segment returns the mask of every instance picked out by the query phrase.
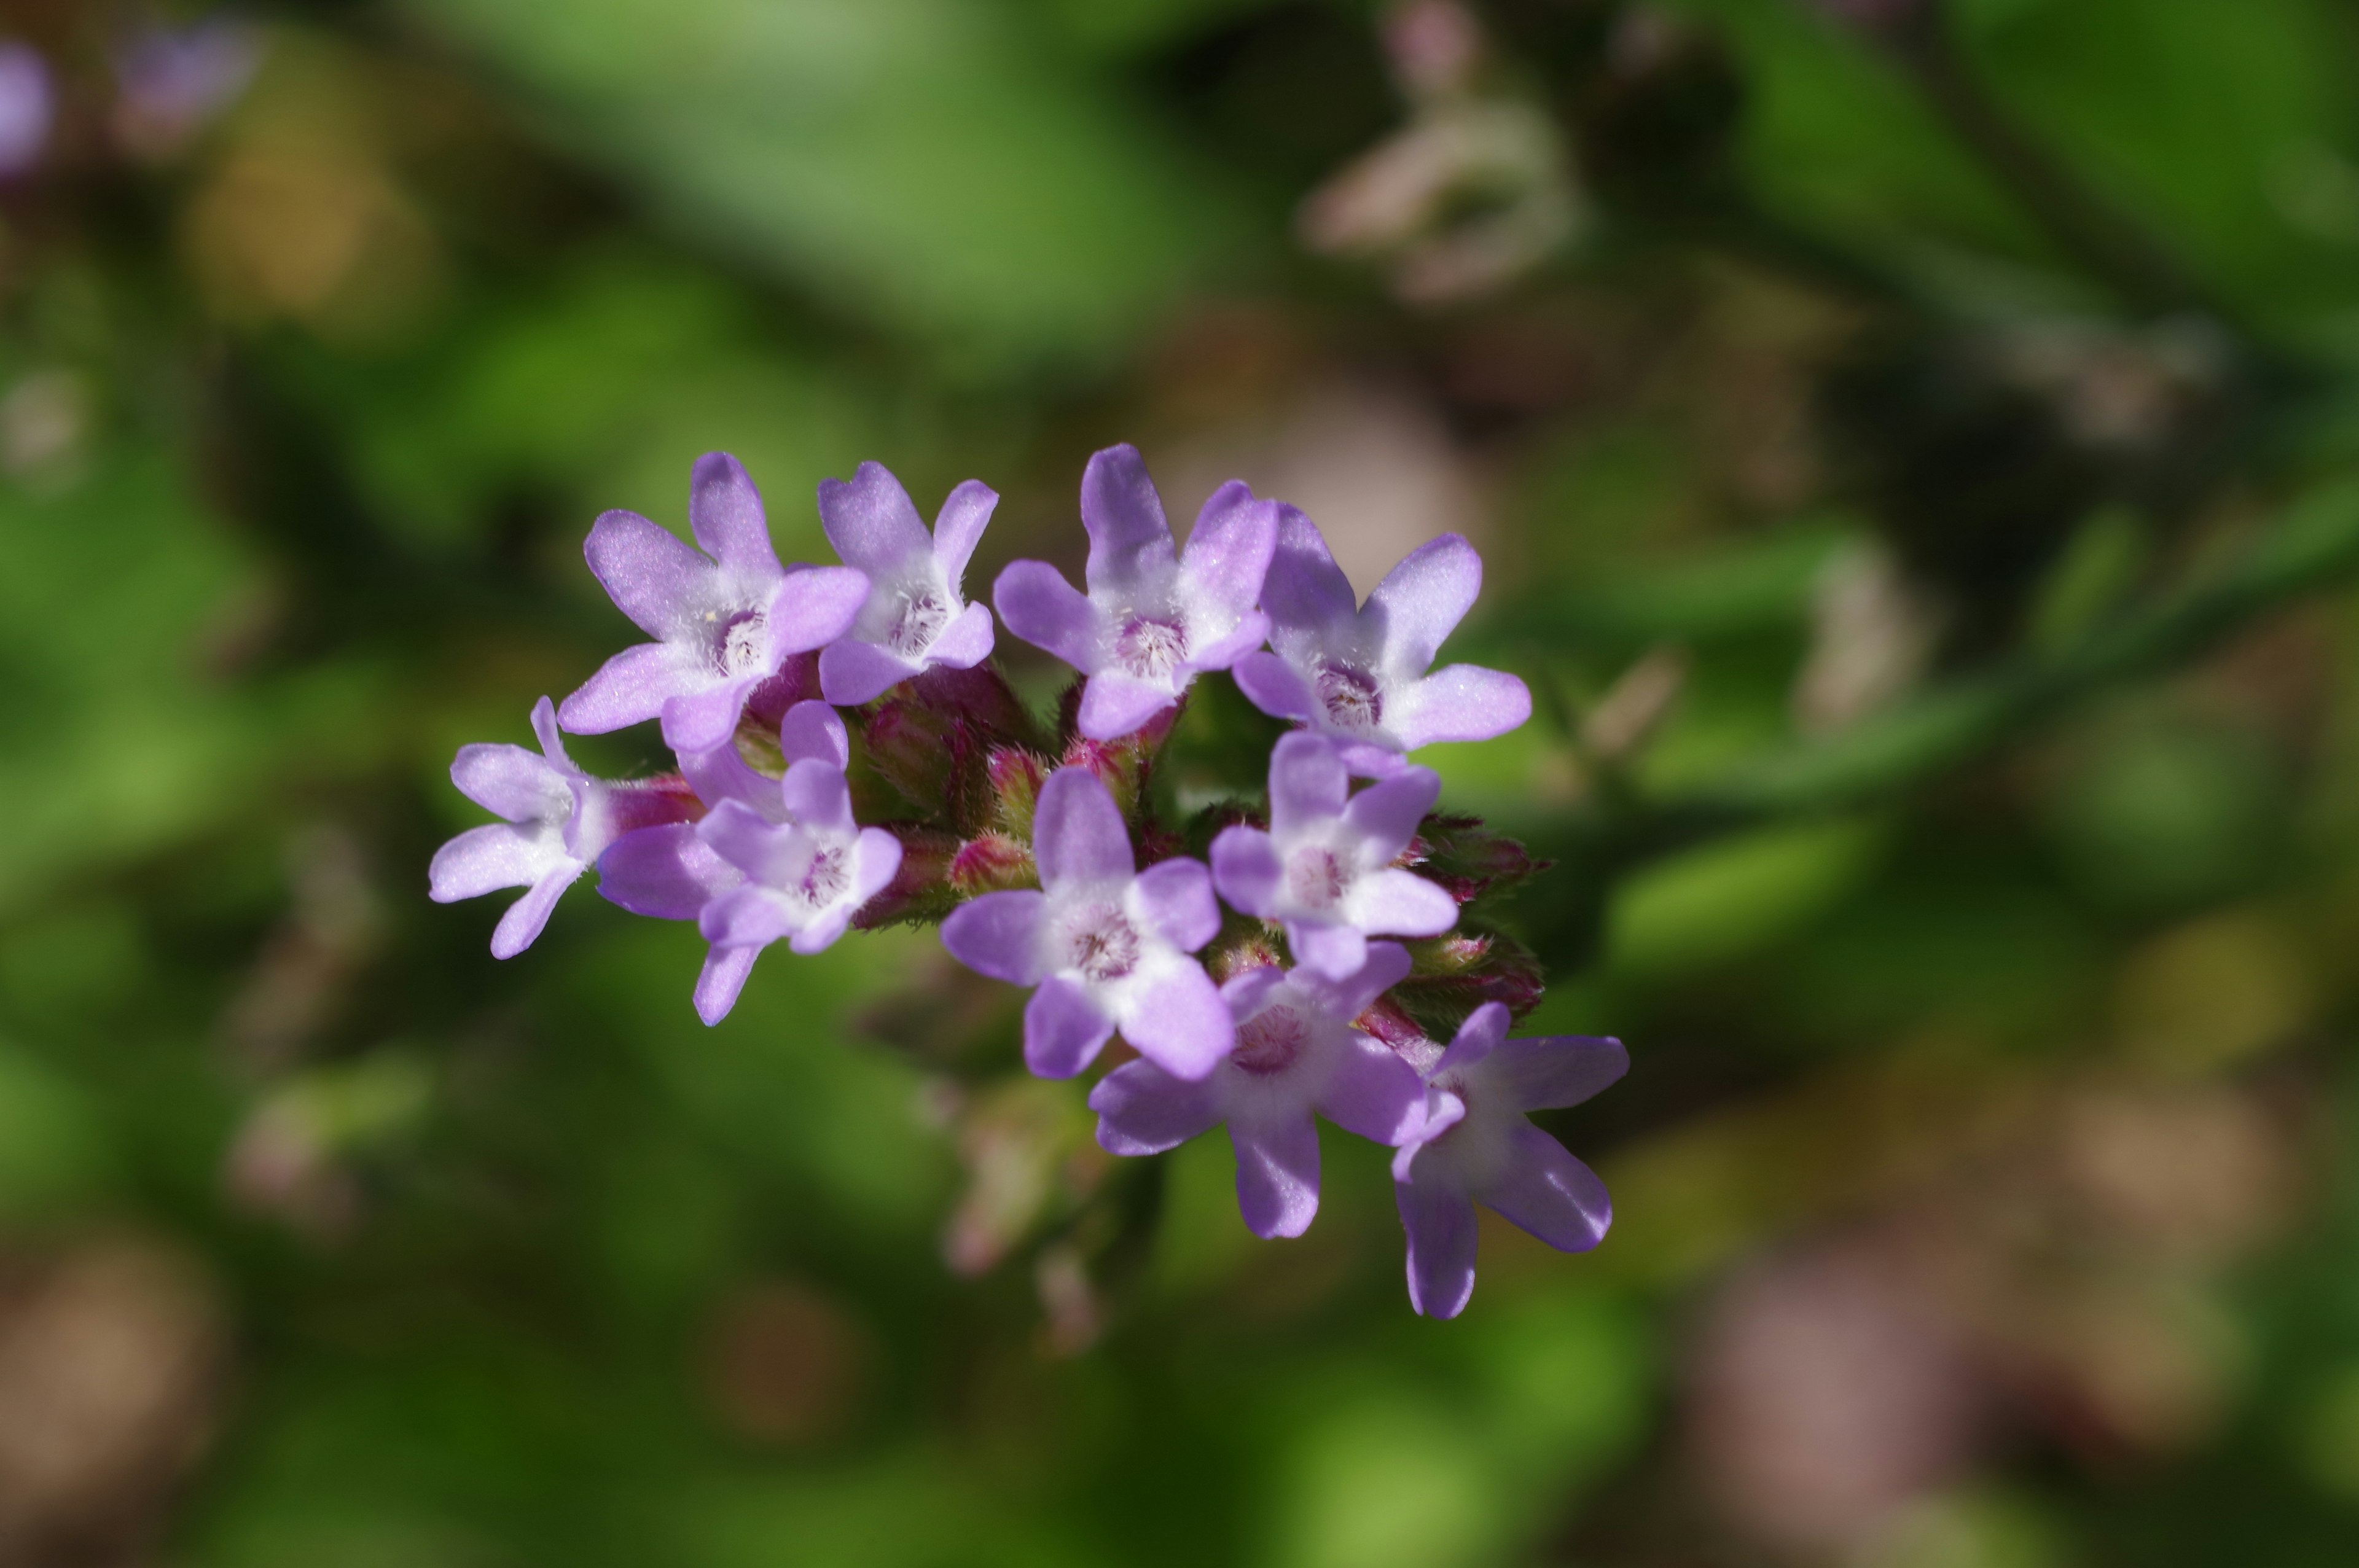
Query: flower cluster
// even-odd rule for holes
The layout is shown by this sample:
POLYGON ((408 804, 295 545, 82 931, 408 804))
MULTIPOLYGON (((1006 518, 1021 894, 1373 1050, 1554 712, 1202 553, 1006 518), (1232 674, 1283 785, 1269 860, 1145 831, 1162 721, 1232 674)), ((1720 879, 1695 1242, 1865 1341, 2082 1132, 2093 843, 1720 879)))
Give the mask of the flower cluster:
POLYGON ((594 865, 603 897, 638 914, 695 922, 710 950, 693 1000, 707 1024, 726 1016, 766 947, 816 954, 853 926, 938 922, 944 947, 970 969, 1023 989, 1022 1060, 1044 1079, 1080 1076, 1119 1037, 1128 1055, 1090 1091, 1100 1145, 1115 1155, 1156 1154, 1225 1123, 1245 1223, 1263 1238, 1301 1235, 1319 1206, 1319 1118, 1390 1148, 1416 1310, 1451 1317, 1473 1291, 1477 1202, 1561 1250, 1593 1248, 1611 1221, 1603 1184, 1527 1113, 1585 1100, 1627 1067, 1613 1039, 1506 1036, 1542 989, 1528 953, 1480 919, 1484 903, 1539 868, 1472 818, 1434 815, 1441 780, 1409 755, 1432 741, 1488 740, 1523 723, 1531 702, 1515 676, 1435 659, 1481 588, 1480 557, 1456 535, 1416 549, 1361 604, 1310 519, 1233 481, 1210 498, 1180 548, 1137 451, 1117 445, 1091 459, 1080 492, 1089 550, 1081 589, 1048 562, 1016 560, 993 587, 997 623, 1079 672, 1054 726, 1041 725, 993 665, 994 609, 965 600, 964 574, 998 498, 974 481, 951 492, 929 533, 899 481, 875 462, 819 488, 818 512, 842 565, 781 565, 755 485, 733 458, 713 453, 694 467, 688 519, 696 547, 635 513, 600 516, 585 546, 591 570, 650 640, 620 652, 563 702, 533 709, 539 753, 504 744, 463 747, 451 770, 459 790, 505 820, 461 834, 434 858, 430 891, 441 902, 524 886, 492 937, 495 957, 514 957, 539 935, 561 892, 594 865), (1158 775, 1198 680, 1223 673, 1269 723, 1231 798, 1184 816, 1158 775), (593 734, 655 719, 678 771, 627 783, 592 778, 569 760, 559 730, 593 734))

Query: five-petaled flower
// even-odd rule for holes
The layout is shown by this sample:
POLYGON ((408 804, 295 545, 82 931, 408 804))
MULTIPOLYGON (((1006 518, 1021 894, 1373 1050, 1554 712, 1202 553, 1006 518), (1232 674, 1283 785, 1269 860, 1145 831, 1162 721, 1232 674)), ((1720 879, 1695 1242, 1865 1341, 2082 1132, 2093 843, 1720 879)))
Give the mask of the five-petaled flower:
POLYGON ((1210 859, 1218 892, 1231 905, 1250 914, 1283 922, 1296 962, 1339 980, 1355 973, 1368 956, 1368 935, 1431 936, 1449 930, 1457 919, 1457 902, 1440 886, 1391 864, 1406 849, 1439 795, 1440 779, 1431 770, 1411 766, 1351 796, 1349 773, 1335 745, 1321 736, 1299 730, 1278 740, 1268 773, 1269 830, 1242 825, 1226 828, 1212 842, 1210 859))
POLYGON ((1339 983, 1302 968, 1254 968, 1232 979, 1221 990, 1236 1024, 1236 1047, 1201 1081, 1180 1080, 1149 1061, 1133 1061, 1110 1073, 1091 1094, 1088 1105, 1100 1115, 1098 1141, 1108 1152, 1123 1156, 1160 1153, 1224 1121, 1236 1160, 1238 1203, 1247 1227, 1262 1238, 1299 1236, 1317 1214, 1321 1157, 1314 1112, 1360 1136, 1392 1145, 1417 1129, 1426 1092, 1416 1072, 1392 1050, 1353 1027, 1353 1020, 1409 971, 1410 959, 1397 943, 1372 945, 1358 973, 1339 983))
POLYGON ((697 803, 680 779, 615 782, 594 779, 574 764, 564 749, 552 703, 544 696, 532 708, 531 724, 541 746, 540 754, 512 744, 481 743, 462 746, 450 770, 453 783, 466 797, 506 820, 467 830, 440 848, 429 867, 429 896, 444 903, 519 885, 530 890, 508 908, 495 929, 490 950, 503 960, 523 951, 538 937, 562 892, 621 836, 656 824, 683 821, 697 803))
POLYGON ((1581 1104, 1621 1077, 1628 1067, 1626 1051, 1617 1040, 1573 1036, 1505 1039, 1510 1017, 1506 1006, 1491 1001, 1474 1010, 1425 1075, 1429 1095, 1420 1122, 1400 1144, 1393 1163, 1397 1201, 1408 1238, 1408 1285, 1413 1306, 1419 1314, 1452 1318, 1463 1308, 1473 1291, 1477 1241, 1475 1202, 1480 1201, 1533 1236, 1561 1251, 1585 1251, 1602 1241, 1613 1217, 1607 1191, 1590 1168, 1527 1119, 1527 1111, 1581 1104))
POLYGON ((1397 564, 1361 605, 1314 524, 1298 509, 1282 505, 1277 550, 1260 600, 1270 619, 1269 649, 1244 654, 1232 671, 1239 687, 1256 705, 1275 717, 1298 720, 1340 742, 1352 772, 1378 777, 1403 767, 1401 754, 1432 742, 1488 740, 1519 727, 1531 714, 1530 693, 1512 674, 1457 664, 1429 673, 1441 643, 1473 606, 1482 581, 1481 558, 1462 536, 1448 534, 1421 546, 1397 564))
POLYGON ((1138 872, 1126 824, 1104 784, 1086 769, 1067 766, 1053 773, 1041 786, 1033 819, 1034 856, 1042 887, 985 893, 952 910, 942 928, 942 943, 958 960, 987 976, 1033 989, 1024 1022, 1026 1061, 1042 1077, 1070 1077, 1089 1065, 1116 1028, 1143 1055, 1180 1079, 1201 1079, 1231 1049, 1235 1036, 1229 1009, 1192 954, 1213 938, 1221 921, 1207 868, 1191 859, 1168 859, 1138 872))
POLYGON ((1136 449, 1125 443, 1096 452, 1084 470, 1080 509, 1091 543, 1085 568, 1086 597, 1045 561, 1011 562, 995 584, 995 603, 1009 632, 1064 660, 1088 677, 1077 718, 1082 736, 1107 741, 1130 733, 1178 700, 1199 673, 1227 668, 1266 641, 1269 622, 1257 604, 1277 542, 1277 505, 1255 499, 1242 481, 1226 482, 1204 503, 1185 550, 1178 553, 1160 501, 1136 449))
POLYGON ((777 673, 787 656, 823 647, 847 633, 870 595, 866 575, 852 567, 782 568, 773 550, 759 494, 740 464, 725 453, 700 458, 692 474, 689 520, 702 555, 644 516, 617 509, 599 517, 584 546, 589 565, 621 610, 658 641, 634 646, 611 658, 559 711, 567 730, 597 734, 659 716, 666 743, 680 753, 709 752, 729 738, 753 690, 777 673))
POLYGON ((988 607, 965 603, 960 591, 962 576, 996 504, 997 493, 975 480, 961 483, 945 500, 930 536, 903 486, 878 462, 863 462, 850 482, 828 480, 818 487, 818 507, 827 535, 845 563, 866 573, 869 595, 847 633, 823 650, 819 666, 824 697, 832 704, 859 707, 935 664, 970 669, 992 653, 995 625, 988 607))

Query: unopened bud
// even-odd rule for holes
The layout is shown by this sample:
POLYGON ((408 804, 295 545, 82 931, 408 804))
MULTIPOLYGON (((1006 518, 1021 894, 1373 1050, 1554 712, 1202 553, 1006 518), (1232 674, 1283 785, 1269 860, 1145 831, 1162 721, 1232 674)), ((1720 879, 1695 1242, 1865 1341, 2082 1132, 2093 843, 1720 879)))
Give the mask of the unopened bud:
POLYGON ((1487 894, 1507 892, 1549 864, 1533 860, 1521 843, 1489 830, 1478 817, 1451 816, 1428 817, 1402 860, 1422 876, 1441 885, 1463 906, 1487 894))
POLYGON ((1025 844, 1001 833, 990 832, 968 840, 958 849, 947 871, 948 885, 961 897, 971 897, 991 892, 1036 887, 1038 881, 1030 850, 1025 844))
POLYGON ((902 844, 903 857, 893 881, 858 911, 852 924, 858 929, 874 929, 897 924, 939 924, 960 901, 951 884, 951 871, 961 845, 953 835, 940 830, 895 823, 886 827, 902 844))
POLYGON ((1028 843, 1038 794, 1049 769, 1043 760, 1030 752, 1014 747, 1000 747, 990 752, 984 769, 994 798, 994 824, 997 832, 1028 843))
POLYGON ((1545 977, 1537 957, 1524 946, 1501 934, 1462 930, 1440 937, 1407 943, 1414 962, 1410 976, 1394 987, 1389 996, 1424 1035, 1447 1041, 1475 1008, 1491 1001, 1502 1002, 1518 1018, 1538 1005, 1545 990, 1545 977))

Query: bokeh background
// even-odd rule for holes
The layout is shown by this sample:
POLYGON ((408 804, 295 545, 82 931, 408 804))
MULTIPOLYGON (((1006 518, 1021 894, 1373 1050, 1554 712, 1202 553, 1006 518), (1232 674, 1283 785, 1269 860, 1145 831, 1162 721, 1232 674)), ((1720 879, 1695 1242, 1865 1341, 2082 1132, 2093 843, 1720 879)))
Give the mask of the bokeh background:
MULTIPOLYGON (((1093 1564, 2325 1568, 2359 1560, 2359 695, 2358 502, 2359 7, 2330 0, 352 0, 215 15, 92 0, 9 0, 0 15, 0 1563, 142 1568, 1093 1564), (1009 1072, 1010 998, 953 974, 921 931, 766 959, 723 1027, 694 1019, 695 935, 574 894, 526 957, 488 957, 496 904, 430 905, 427 858, 477 816, 444 776, 459 743, 506 739, 633 635, 582 567, 581 537, 608 505, 681 524, 693 457, 730 449, 765 487, 783 556, 820 557, 813 484, 881 459, 930 507, 970 475, 1006 496, 970 583, 1024 553, 1074 562, 1081 462, 1115 439, 1139 443, 1178 515, 1233 474, 1308 508, 1364 590, 1411 544, 1462 529, 1491 563, 1484 604, 1452 650, 1526 675, 1540 713, 1516 737, 1438 756, 1449 793, 1558 861, 1511 909, 1552 982, 1533 1025, 1628 1039, 1630 1078, 1551 1125, 1612 1184, 1616 1227, 1580 1259, 1488 1227, 1473 1307, 1451 1325, 1411 1316, 1382 1152, 1332 1137, 1325 1207, 1306 1238, 1259 1244, 1237 1222, 1219 1139, 1139 1168, 1095 1153, 1078 1091, 1009 1072)), ((663 765, 651 732, 582 745, 610 773, 663 765)))

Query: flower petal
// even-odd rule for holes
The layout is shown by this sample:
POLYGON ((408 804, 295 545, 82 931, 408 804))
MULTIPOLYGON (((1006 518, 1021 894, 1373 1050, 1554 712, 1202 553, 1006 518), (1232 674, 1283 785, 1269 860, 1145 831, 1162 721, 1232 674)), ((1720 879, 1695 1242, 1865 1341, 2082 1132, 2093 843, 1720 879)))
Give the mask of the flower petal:
POLYGON ((771 599, 767 615, 768 671, 775 671, 786 656, 821 648, 846 635, 868 599, 871 585, 868 575, 853 567, 805 567, 788 573, 771 599))
POLYGON ((1397 1145, 1419 1127, 1426 1091, 1414 1070, 1387 1046, 1355 1030, 1341 1053, 1316 1106, 1320 1113, 1347 1130, 1383 1144, 1397 1145))
POLYGON ((1332 980, 1346 980, 1356 975, 1366 961, 1368 945, 1364 933, 1353 925, 1290 920, 1286 926, 1289 947, 1298 965, 1332 980))
POLYGON ((1628 1053, 1618 1039, 1577 1036, 1540 1036, 1504 1041, 1491 1054, 1484 1073, 1491 1081, 1503 1086, 1519 1110, 1567 1108, 1585 1101, 1623 1077, 1628 1069, 1628 1053))
POLYGON ((1147 683, 1117 670, 1103 669, 1089 676, 1082 694, 1077 722, 1081 734, 1093 741, 1112 741, 1131 734, 1178 699, 1169 687, 1147 683))
POLYGON ((1513 675, 1469 665, 1452 665, 1404 689, 1398 703, 1398 716, 1391 727, 1404 746, 1412 750, 1432 742, 1488 741, 1520 727, 1531 715, 1531 697, 1524 682, 1513 675))
POLYGON ((929 554, 935 546, 913 503, 897 479, 879 462, 863 461, 850 482, 826 479, 817 488, 817 505, 826 536, 842 561, 876 578, 895 574, 913 558, 929 554))
POLYGON ((1256 828, 1240 824, 1224 829, 1210 844, 1211 870, 1220 895, 1240 912, 1263 918, 1273 918, 1285 870, 1270 836, 1256 828))
POLYGON ((706 750, 675 753, 682 774, 708 811, 724 800, 736 800, 774 821, 783 821, 786 816, 777 781, 759 773, 747 763, 737 749, 733 734, 720 744, 706 750))
POLYGON ((786 897, 767 888, 748 883, 720 895, 701 911, 698 922, 699 932, 712 945, 727 947, 763 946, 792 934, 802 923, 786 897))
POLYGON ((1456 924, 1459 909, 1456 900, 1440 885, 1406 870, 1387 868, 1364 874, 1353 886, 1345 899, 1345 913, 1358 929, 1370 934, 1409 936, 1432 936, 1450 930, 1456 924))
POLYGON ((1342 813, 1346 823, 1364 838, 1368 864, 1385 865, 1405 850, 1438 799, 1440 789, 1440 777, 1430 769, 1411 765, 1354 795, 1342 813))
POLYGON ((1320 1180, 1319 1145, 1315 1121, 1306 1115, 1274 1117, 1266 1121, 1230 1118, 1229 1130, 1237 1164, 1236 1187, 1240 1209, 1247 1227, 1262 1238, 1299 1237, 1307 1229, 1318 1209, 1320 1180))
POLYGON ((1204 1078, 1234 1047, 1234 1024, 1217 988, 1198 964, 1186 960, 1126 995, 1118 1022, 1125 1039, 1146 1057, 1176 1076, 1191 1081, 1204 1078))
POLYGON ((1448 534, 1425 543, 1399 562, 1370 595, 1364 616, 1381 627, 1386 669, 1401 679, 1422 676, 1430 666, 1441 644, 1472 608, 1480 591, 1483 571, 1480 556, 1461 535, 1448 534))
POLYGON ((709 1026, 717 1025, 732 1010, 762 948, 755 946, 733 947, 712 946, 693 991, 693 1003, 701 1020, 709 1026))
POLYGON ((658 524, 635 513, 617 509, 600 514, 585 541, 584 551, 589 567, 616 605, 637 625, 659 641, 683 636, 703 611, 718 600, 722 590, 713 564, 658 524))
POLYGON ((505 960, 525 951, 540 934, 560 896, 580 876, 584 868, 582 862, 570 860, 546 872, 524 895, 509 906, 495 927, 489 948, 495 958, 505 960))
POLYGON ((987 977, 1027 988, 1039 983, 1047 970, 1039 951, 1041 930, 1047 909, 1047 897, 1038 891, 1026 889, 987 892, 954 908, 942 924, 940 938, 945 948, 963 965, 987 977))
POLYGON ((1274 964, 1260 964, 1234 976, 1221 986, 1222 996, 1230 1008, 1233 1019, 1239 1022, 1245 1022, 1261 1011, 1271 991, 1288 982, 1289 973, 1274 964))
POLYGON ((1225 633, 1202 643, 1188 654, 1186 667, 1200 672, 1229 669, 1243 657, 1261 648, 1270 633, 1268 617, 1258 610, 1249 610, 1225 633))
POLYGON ((535 735, 549 765, 560 773, 577 775, 582 771, 573 764, 566 750, 554 705, 545 694, 536 703, 531 712, 530 722, 535 735))
POLYGON ((1274 653, 1252 651, 1241 656, 1230 668, 1231 676, 1254 706, 1272 717, 1304 721, 1311 720, 1320 710, 1317 697, 1310 684, 1294 666, 1274 653))
POLYGON ((1035 810, 1033 837, 1035 860, 1042 885, 1052 890, 1064 882, 1091 883, 1130 879, 1136 865, 1126 824, 1104 784, 1085 768, 1065 767, 1054 771, 1040 787, 1035 810))
POLYGON ((853 708, 871 702, 897 686, 920 673, 921 666, 883 646, 847 637, 831 644, 821 654, 820 671, 822 693, 827 703, 853 708))
POLYGON ((1191 859, 1175 858, 1152 865, 1137 875, 1126 898, 1135 915, 1183 952, 1193 952, 1211 941, 1220 929, 1221 918, 1208 867, 1191 859))
POLYGON ((559 707, 560 720, 568 730, 577 734, 605 733, 659 716, 668 699, 705 687, 712 679, 693 658, 675 643, 651 643, 629 646, 613 656, 559 707))
POLYGON ((957 588, 999 500, 997 493, 981 481, 969 479, 953 489, 944 502, 934 524, 932 553, 946 583, 957 588))
POLYGON ((1245 616, 1257 603, 1277 543, 1279 513, 1276 502, 1257 501, 1242 481, 1224 482, 1204 503, 1180 561, 1180 576, 1184 592, 1193 606, 1221 610, 1223 622, 1245 616))
POLYGON ((508 888, 531 885, 567 858, 552 835, 548 838, 505 823, 486 825, 467 830, 440 847, 429 866, 429 895, 435 903, 449 903, 478 896, 508 888))
POLYGON ((979 602, 970 604, 939 634, 926 651, 927 663, 970 669, 990 655, 995 644, 995 622, 990 608, 979 602))
POLYGON ((1086 466, 1081 491, 1081 514, 1091 542, 1084 577, 1093 596, 1105 589, 1123 589, 1164 579, 1175 566, 1174 542, 1158 496, 1137 449, 1125 442, 1096 452, 1086 466))
POLYGON ((1114 1024, 1085 989, 1073 982, 1052 977, 1036 989, 1025 1012, 1025 1056, 1027 1066, 1037 1076, 1049 1079, 1074 1076, 1093 1061, 1113 1033, 1114 1024))
POLYGON ((724 567, 748 583, 775 580, 781 571, 767 529, 764 508, 757 490, 739 461, 725 452, 703 454, 693 465, 689 511, 691 533, 700 546, 724 567))
POLYGON ((1462 1071, 1484 1060, 1503 1042, 1511 1019, 1506 1005, 1493 1000, 1480 1005, 1464 1020, 1452 1041, 1427 1076, 1429 1082, 1447 1072, 1462 1071))
POLYGON ((1584 1251, 1594 1248, 1603 1238, 1612 1221, 1612 1203, 1603 1184, 1590 1168, 1539 1129, 1526 1122, 1509 1133, 1512 1160, 1504 1175, 1475 1195, 1525 1231, 1561 1251, 1584 1251))
POLYGON ((694 827, 697 835, 714 853, 757 881, 781 882, 788 875, 797 829, 772 821, 744 804, 733 800, 721 802, 694 827))
POLYGON ((829 833, 847 833, 856 827, 844 771, 832 761, 808 758, 790 763, 782 782, 782 797, 798 825, 829 833))
POLYGON ((1347 979, 1329 982, 1328 989, 1337 1016, 1353 1020, 1373 1004, 1383 992, 1408 977, 1413 965, 1407 949, 1396 942, 1375 942, 1369 943, 1362 968, 1347 979))
POLYGON ((995 582, 993 598, 1001 621, 1015 636, 1049 653, 1087 675, 1102 665, 1103 621, 1096 607, 1053 567, 1041 561, 1017 560, 1006 567, 995 582))
POLYGON ((642 829, 622 836, 598 860, 600 895, 635 914, 658 918, 680 920, 696 918, 708 902, 743 882, 743 872, 721 858, 697 835, 693 825, 682 822, 642 829))
POLYGON ((1408 1240, 1407 1273, 1408 1292, 1414 1309, 1421 1314, 1446 1319, 1458 1315, 1470 1298, 1473 1285, 1478 1234, 1473 1205, 1465 1195, 1437 1181, 1396 1183, 1397 1202, 1408 1240))
POLYGON ((856 915, 860 908, 887 887, 897 874, 906 853, 898 837, 884 828, 863 828, 855 842, 852 869, 853 892, 846 904, 847 915, 856 915))
POLYGON ((1273 750, 1267 776, 1272 835, 1283 838, 1302 828, 1332 820, 1344 811, 1350 786, 1349 776, 1331 742, 1317 735, 1298 730, 1279 738, 1273 750))
POLYGON ((790 951, 802 956, 814 955, 830 947, 845 933, 857 906, 848 901, 831 905, 817 912, 788 940, 790 951))
POLYGON ((1321 634, 1347 631, 1357 617, 1358 598, 1315 524, 1299 509, 1280 503, 1277 543, 1260 601, 1277 628, 1321 634))
POLYGON ((667 697, 660 708, 663 740, 677 752, 707 752, 731 741, 746 697, 763 677, 756 674, 682 692, 667 697))
POLYGON ((513 823, 563 821, 571 814, 573 797, 568 780, 539 753, 506 743, 474 743, 460 747, 450 771, 452 783, 465 797, 513 823))
POLYGON ((1216 1091, 1209 1080, 1191 1082, 1173 1077, 1150 1062, 1136 1060, 1114 1070, 1092 1090, 1087 1104, 1100 1118, 1096 1137, 1102 1148, 1119 1156, 1141 1156, 1161 1153, 1217 1126, 1223 1116, 1216 1091))
POLYGON ((791 707, 780 720, 779 745, 783 757, 789 764, 805 760, 825 761, 840 770, 850 766, 850 752, 847 730, 840 715, 825 701, 807 700, 791 707))

